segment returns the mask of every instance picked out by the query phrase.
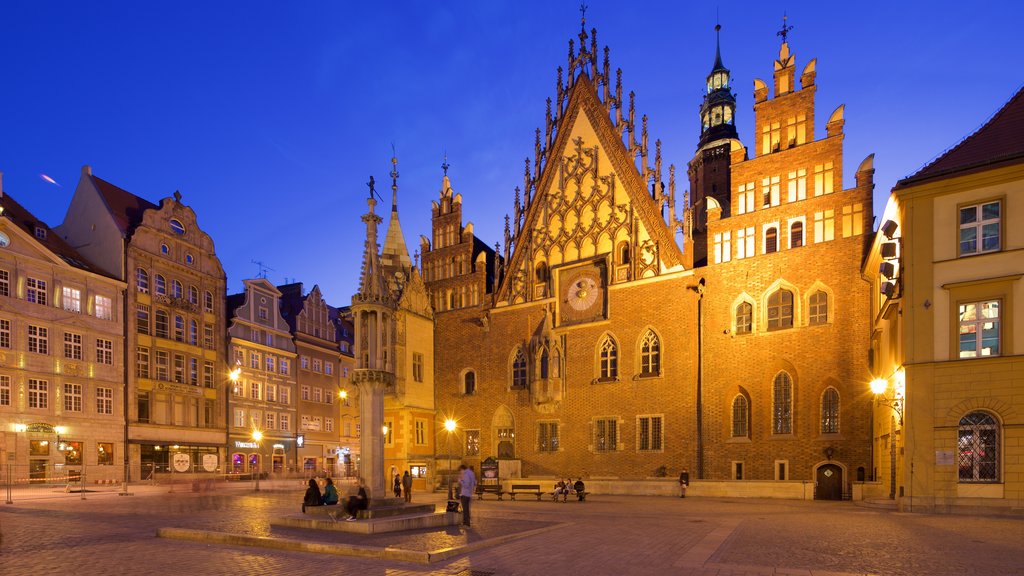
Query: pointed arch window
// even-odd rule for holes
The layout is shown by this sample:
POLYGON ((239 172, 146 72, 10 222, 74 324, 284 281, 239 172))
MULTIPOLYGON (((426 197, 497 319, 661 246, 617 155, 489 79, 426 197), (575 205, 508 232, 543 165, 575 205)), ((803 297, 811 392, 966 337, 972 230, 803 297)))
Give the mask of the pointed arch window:
POLYGON ((644 335, 641 341, 640 351, 641 355, 641 376, 655 376, 660 375, 660 340, 653 330, 648 330, 644 335))
POLYGON ((147 271, 142 267, 137 268, 136 283, 138 292, 143 293, 149 293, 149 275, 147 271))
POLYGON ((818 325, 827 323, 828 319, 828 296, 826 292, 818 290, 811 295, 808 302, 809 312, 808 320, 810 325, 818 325))
POLYGON ((790 375, 785 372, 781 372, 774 378, 773 389, 773 434, 792 434, 792 381, 790 375))
POLYGON ((516 350, 516 352, 512 364, 512 387, 516 389, 525 389, 527 386, 527 364, 525 356, 521 348, 516 350))
POLYGON ((615 380, 618 376, 617 367, 617 345, 614 339, 610 336, 605 336, 600 345, 599 352, 599 379, 605 381, 615 380))
POLYGON ((542 379, 548 378, 550 357, 547 347, 544 347, 541 353, 539 370, 540 368, 540 373, 539 377, 542 379))
POLYGON ((787 290, 781 289, 769 296, 767 310, 767 330, 771 331, 785 329, 793 327, 793 293, 787 290))
POLYGON ((749 438, 749 422, 750 406, 747 398, 744 394, 739 394, 733 399, 732 406, 732 425, 731 436, 734 438, 749 438))
POLYGON ((752 305, 748 302, 742 302, 737 305, 735 313, 735 322, 736 326, 735 331, 736 334, 749 334, 752 330, 752 305))
POLYGON ((835 434, 839 432, 840 400, 838 391, 834 388, 830 387, 825 390, 822 396, 821 407, 821 434, 835 434))
POLYGON ((999 425, 993 416, 987 413, 978 411, 967 414, 960 420, 958 430, 959 470, 959 482, 964 483, 986 483, 999 481, 999 425))

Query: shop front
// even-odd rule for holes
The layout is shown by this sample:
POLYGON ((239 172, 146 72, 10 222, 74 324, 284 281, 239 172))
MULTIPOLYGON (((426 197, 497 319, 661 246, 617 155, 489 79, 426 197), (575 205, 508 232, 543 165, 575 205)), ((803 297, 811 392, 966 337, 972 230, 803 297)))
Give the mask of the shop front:
POLYGON ((294 467, 294 452, 296 442, 292 439, 265 437, 258 442, 249 437, 231 437, 228 448, 229 453, 228 470, 228 475, 251 477, 252 474, 261 473, 265 478, 269 474, 277 475, 292 471, 294 467))

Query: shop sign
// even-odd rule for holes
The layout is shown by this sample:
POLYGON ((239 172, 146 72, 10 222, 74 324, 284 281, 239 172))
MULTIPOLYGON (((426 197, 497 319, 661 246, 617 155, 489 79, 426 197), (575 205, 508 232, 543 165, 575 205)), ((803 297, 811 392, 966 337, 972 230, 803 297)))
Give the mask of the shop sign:
POLYGON ((197 396, 202 396, 202 389, 198 387, 194 386, 164 382, 157 382, 155 385, 155 389, 161 391, 173 392, 173 393, 197 396))
POLYGON ((173 467, 176 472, 186 472, 189 470, 191 463, 189 454, 185 453, 175 453, 173 456, 173 467))
POLYGON ((203 454, 202 461, 202 466, 204 470, 208 472, 213 472, 217 470, 218 464, 218 456, 215 454, 203 454))
POLYGON ((258 449, 258 443, 253 441, 242 441, 236 440, 234 443, 235 448, 250 449, 258 449))

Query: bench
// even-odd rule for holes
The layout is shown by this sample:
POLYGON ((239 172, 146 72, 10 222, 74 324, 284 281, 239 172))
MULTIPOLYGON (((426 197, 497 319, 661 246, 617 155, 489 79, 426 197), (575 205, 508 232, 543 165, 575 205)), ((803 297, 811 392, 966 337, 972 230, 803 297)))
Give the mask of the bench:
POLYGON ((557 501, 559 496, 563 497, 562 498, 562 502, 566 502, 570 495, 577 497, 577 501, 585 501, 588 492, 584 491, 582 492, 578 492, 574 490, 571 490, 567 492, 563 492, 560 494, 553 491, 551 494, 553 501, 557 501))
POLYGON ((501 485, 486 485, 478 484, 476 488, 476 493, 479 500, 482 500, 484 495, 488 493, 496 495, 498 500, 502 500, 504 492, 501 485))
POLYGON ((535 495, 539 502, 545 493, 541 489, 540 485, 536 484, 512 484, 510 494, 511 499, 514 500, 517 493, 526 493, 535 495))

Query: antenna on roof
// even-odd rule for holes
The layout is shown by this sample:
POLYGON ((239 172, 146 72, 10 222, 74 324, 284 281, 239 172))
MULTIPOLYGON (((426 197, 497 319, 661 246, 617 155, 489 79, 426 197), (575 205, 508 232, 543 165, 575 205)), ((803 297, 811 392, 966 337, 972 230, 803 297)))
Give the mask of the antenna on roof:
POLYGON ((264 262, 260 261, 252 260, 251 263, 258 265, 258 272, 256 277, 258 278, 267 279, 267 271, 276 271, 273 269, 268 267, 264 262))

